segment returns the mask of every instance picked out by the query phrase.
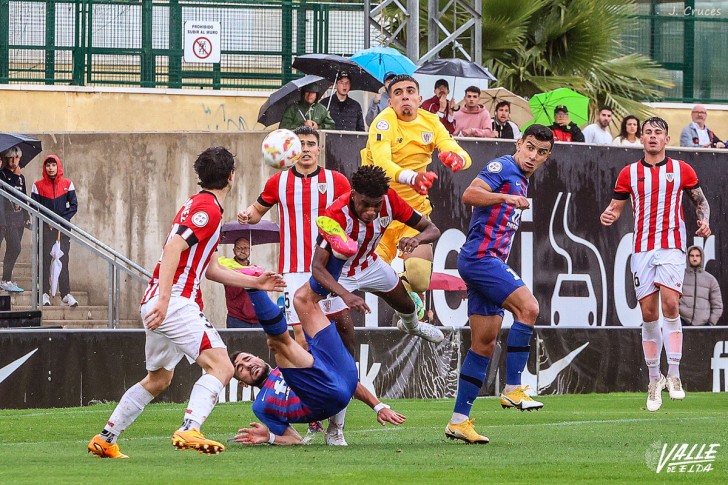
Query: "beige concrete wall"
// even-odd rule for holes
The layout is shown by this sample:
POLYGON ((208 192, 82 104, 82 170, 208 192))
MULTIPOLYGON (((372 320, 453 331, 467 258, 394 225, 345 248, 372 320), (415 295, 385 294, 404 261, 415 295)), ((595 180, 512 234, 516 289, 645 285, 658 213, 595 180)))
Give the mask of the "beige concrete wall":
MULTIPOLYGON (((199 190, 192 164, 199 153, 209 146, 227 146, 237 158, 236 178, 231 192, 223 203, 225 222, 234 220, 238 210, 246 207, 257 198, 265 182, 275 172, 259 159, 260 147, 264 132, 234 133, 189 133, 146 133, 128 134, 106 133, 68 133, 38 136, 43 142, 44 152, 23 170, 29 183, 40 177, 41 161, 47 154, 57 154, 63 162, 66 175, 75 183, 80 208, 73 222, 100 240, 151 271, 161 254, 162 244, 171 226, 172 219, 187 197, 199 190)), ((107 296, 107 268, 101 260, 78 248, 71 248, 71 289, 89 291, 92 300, 102 304, 107 296)), ((223 286, 207 282, 202 286, 207 306, 205 312, 211 321, 223 327, 226 313, 223 286)), ((277 245, 253 246, 252 259, 258 265, 277 270, 277 245)), ((139 301, 143 287, 137 284, 125 286, 123 291, 139 293, 131 300, 139 301)), ((231 246, 220 246, 221 255, 232 256, 231 246)), ((277 220, 275 211, 265 218, 277 220)))
POLYGON ((248 92, 138 89, 127 89, 60 87, 49 88, 36 86, 6 85, 0 87, 0 125, 3 131, 45 133, 60 132, 146 132, 193 131, 241 131, 263 129, 257 122, 258 110, 267 98, 269 92, 255 93, 248 92))

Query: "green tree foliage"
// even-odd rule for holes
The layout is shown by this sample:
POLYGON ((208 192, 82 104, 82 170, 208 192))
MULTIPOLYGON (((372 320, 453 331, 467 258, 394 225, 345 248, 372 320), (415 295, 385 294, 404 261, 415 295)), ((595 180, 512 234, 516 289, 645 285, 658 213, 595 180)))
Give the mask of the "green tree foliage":
MULTIPOLYGON (((661 96, 659 89, 672 86, 666 73, 657 63, 643 55, 629 52, 621 41, 621 33, 638 27, 631 15, 636 12, 635 0, 482 0, 482 13, 483 63, 499 80, 495 83, 525 97, 561 87, 569 87, 589 97, 592 115, 600 105, 611 105, 619 118, 629 113, 644 117, 649 112, 642 101, 658 100, 661 96)), ((442 19, 443 25, 450 29, 465 22, 462 14, 454 14, 442 19)), ((427 11, 421 12, 422 55, 427 50, 427 11)), ((454 49, 450 48, 440 54, 441 59, 453 56, 463 57, 454 49)), ((448 0, 439 0, 442 9, 448 0)))

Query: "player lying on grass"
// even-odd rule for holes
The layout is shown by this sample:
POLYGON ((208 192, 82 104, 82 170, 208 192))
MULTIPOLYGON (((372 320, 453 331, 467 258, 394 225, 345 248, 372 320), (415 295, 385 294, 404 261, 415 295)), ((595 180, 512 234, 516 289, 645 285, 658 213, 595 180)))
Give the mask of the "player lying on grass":
MULTIPOLYGON (((313 278, 295 293, 294 304, 308 343, 308 352, 289 335, 284 314, 265 292, 252 290, 248 292, 267 337, 268 344, 275 356, 277 367, 273 369, 259 357, 241 351, 231 354, 235 377, 242 384, 261 388, 251 409, 262 423, 250 422, 250 427, 240 429, 233 440, 245 444, 262 444, 291 445, 305 443, 303 438, 290 423, 307 423, 331 417, 346 407, 353 396, 357 395, 358 372, 354 359, 344 345, 335 327, 324 314, 317 303, 329 293, 313 278)), ((329 259, 327 270, 337 279, 348 258, 356 253, 358 247, 333 220, 321 216, 317 221, 324 239, 330 244, 333 256, 329 259)), ((381 424, 390 423, 396 425, 403 423, 406 418, 372 397, 366 402, 374 409, 381 424)))

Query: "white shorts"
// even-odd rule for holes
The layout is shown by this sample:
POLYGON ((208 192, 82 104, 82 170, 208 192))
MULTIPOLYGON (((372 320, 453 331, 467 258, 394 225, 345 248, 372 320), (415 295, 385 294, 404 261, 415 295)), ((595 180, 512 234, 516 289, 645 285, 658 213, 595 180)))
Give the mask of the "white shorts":
POLYGON ((400 279, 395 270, 381 258, 377 258, 372 265, 359 274, 348 277, 342 276, 338 281, 344 288, 351 292, 358 290, 369 292, 380 292, 385 293, 394 289, 400 281, 400 279))
MULTIPOLYGON (((191 364, 196 361, 202 350, 213 348, 226 348, 218 332, 201 311, 196 303, 186 298, 172 296, 170 301, 165 319, 160 327, 153 331, 146 330, 146 342, 145 346, 146 366, 147 371, 154 371, 163 368, 171 372, 185 355, 191 364)), ((152 309, 158 300, 157 295, 141 306, 140 311, 142 318, 152 309)))
POLYGON ((631 266, 637 299, 641 300, 659 290, 659 286, 667 287, 681 294, 686 264, 685 253, 679 249, 656 249, 651 251, 634 253, 631 258, 631 266))
MULTIPOLYGON (((298 289, 308 282, 311 277, 311 272, 302 272, 300 273, 284 273, 283 277, 286 284, 286 289, 284 293, 286 320, 289 325, 300 325, 300 320, 294 307, 293 302, 293 296, 298 289)), ((338 297, 329 297, 319 302, 320 307, 325 315, 333 315, 347 309, 342 299, 338 297)))

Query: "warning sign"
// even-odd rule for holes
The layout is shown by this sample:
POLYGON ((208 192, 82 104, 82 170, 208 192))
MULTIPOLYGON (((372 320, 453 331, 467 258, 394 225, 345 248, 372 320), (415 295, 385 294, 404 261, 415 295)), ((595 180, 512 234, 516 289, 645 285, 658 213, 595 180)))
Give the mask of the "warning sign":
POLYGON ((219 63, 221 55, 220 26, 220 22, 211 22, 187 21, 184 25, 184 61, 192 63, 219 63))

